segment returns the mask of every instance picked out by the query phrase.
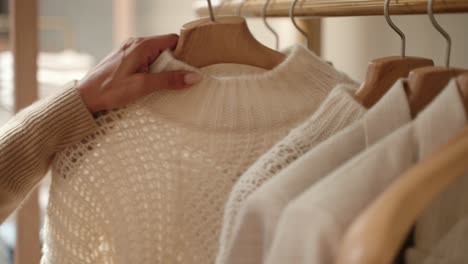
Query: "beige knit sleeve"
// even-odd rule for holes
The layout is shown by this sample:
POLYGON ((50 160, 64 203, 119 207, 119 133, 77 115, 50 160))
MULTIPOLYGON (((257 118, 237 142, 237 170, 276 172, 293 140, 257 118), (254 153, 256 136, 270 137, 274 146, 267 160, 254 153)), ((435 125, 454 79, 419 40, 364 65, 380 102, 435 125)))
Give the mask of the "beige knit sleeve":
POLYGON ((0 223, 4 221, 15 209, 32 189, 37 185, 47 172, 51 160, 56 152, 76 142, 94 130, 96 126, 93 117, 84 104, 79 93, 74 84, 70 83, 61 93, 39 101, 19 112, 0 128, 0 223))

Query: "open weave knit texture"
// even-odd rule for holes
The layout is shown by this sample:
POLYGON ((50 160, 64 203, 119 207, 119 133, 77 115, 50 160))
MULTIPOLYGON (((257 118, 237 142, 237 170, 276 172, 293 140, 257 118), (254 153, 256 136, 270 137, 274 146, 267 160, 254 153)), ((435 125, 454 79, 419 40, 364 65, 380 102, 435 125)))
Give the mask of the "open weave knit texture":
POLYGON ((335 88, 321 105, 319 109, 299 126, 291 131, 287 136, 277 143, 257 160, 239 179, 234 186, 226 203, 220 240, 220 247, 216 262, 219 264, 228 263, 226 259, 232 246, 233 234, 235 231, 236 223, 239 212, 244 205, 249 196, 266 182, 285 168, 305 153, 328 138, 354 122, 360 119, 365 112, 365 108, 360 105, 353 96, 358 85, 350 80, 347 81, 335 88))
POLYGON ((137 263, 214 263, 225 201, 238 177, 264 152, 317 109, 322 101, 336 84, 349 79, 302 46, 297 46, 279 66, 269 71, 241 65, 215 65, 199 70, 174 59, 169 51, 164 52, 152 66, 152 71, 189 70, 199 72, 203 77, 202 81, 192 88, 180 91, 166 90, 157 92, 125 108, 108 112, 97 118, 98 127, 94 133, 75 145, 59 153, 53 163, 53 177, 44 235, 43 263, 137 263))
POLYGON ((74 81, 63 87, 63 91, 56 95, 45 98, 20 111, 5 124, 0 127, 0 223, 4 221, 20 204, 31 191, 43 178, 48 170, 51 161, 55 152, 73 144, 94 131, 96 125, 91 114, 83 102, 74 81))

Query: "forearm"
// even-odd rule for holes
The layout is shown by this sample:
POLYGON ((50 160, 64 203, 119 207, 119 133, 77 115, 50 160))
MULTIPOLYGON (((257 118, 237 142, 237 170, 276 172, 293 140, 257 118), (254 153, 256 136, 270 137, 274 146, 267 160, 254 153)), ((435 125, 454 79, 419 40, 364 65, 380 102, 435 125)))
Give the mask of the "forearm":
POLYGON ((0 223, 4 221, 34 187, 39 183, 46 173, 54 153, 78 141, 93 131, 96 125, 91 114, 83 102, 78 90, 69 84, 63 92, 55 96, 39 101, 18 113, 0 129, 0 223))

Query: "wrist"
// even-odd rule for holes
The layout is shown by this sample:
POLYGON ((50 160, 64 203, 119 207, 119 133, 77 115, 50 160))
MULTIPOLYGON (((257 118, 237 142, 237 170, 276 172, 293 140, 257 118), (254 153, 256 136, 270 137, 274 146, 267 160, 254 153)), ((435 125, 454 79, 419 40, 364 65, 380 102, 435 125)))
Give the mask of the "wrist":
POLYGON ((91 113, 93 114, 101 110, 103 110, 103 108, 98 102, 97 94, 94 93, 97 89, 96 87, 92 87, 88 82, 80 80, 81 81, 76 81, 76 88, 79 92, 81 97, 84 104, 91 113))

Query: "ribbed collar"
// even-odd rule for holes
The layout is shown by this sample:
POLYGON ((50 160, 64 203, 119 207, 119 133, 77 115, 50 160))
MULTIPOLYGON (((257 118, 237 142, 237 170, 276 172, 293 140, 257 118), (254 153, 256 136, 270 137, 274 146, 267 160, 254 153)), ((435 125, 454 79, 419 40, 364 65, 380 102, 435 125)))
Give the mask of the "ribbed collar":
POLYGON ((189 89, 178 91, 159 91, 146 98, 143 103, 153 111, 168 117, 173 120, 207 129, 226 129, 230 130, 249 129, 270 129, 277 126, 282 126, 299 121, 315 111, 334 86, 342 82, 353 83, 346 75, 336 70, 326 62, 302 46, 298 45, 293 47, 291 51, 283 62, 272 70, 264 70, 250 66, 233 64, 220 64, 200 69, 193 67, 175 59, 169 51, 164 51, 151 67, 151 72, 159 72, 175 70, 185 70, 197 72, 203 76, 202 82, 189 89))
POLYGON ((458 133, 463 130, 467 123, 467 118, 463 102, 457 86, 456 80, 452 80, 444 89, 418 116, 415 121, 415 131, 419 144, 419 158, 423 159, 445 144, 458 133))
POLYGON ((363 119, 366 137, 366 145, 369 146, 404 125, 412 121, 409 103, 404 88, 404 83, 403 79, 399 79, 389 90, 366 114, 363 119))

